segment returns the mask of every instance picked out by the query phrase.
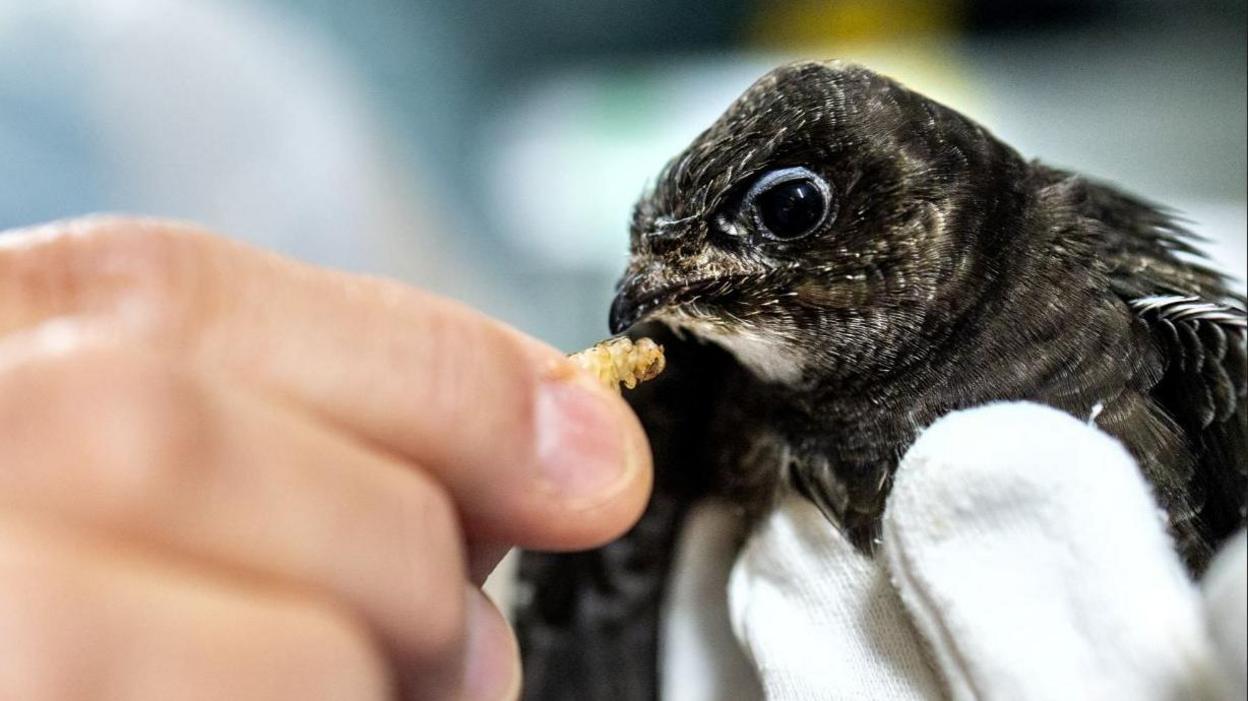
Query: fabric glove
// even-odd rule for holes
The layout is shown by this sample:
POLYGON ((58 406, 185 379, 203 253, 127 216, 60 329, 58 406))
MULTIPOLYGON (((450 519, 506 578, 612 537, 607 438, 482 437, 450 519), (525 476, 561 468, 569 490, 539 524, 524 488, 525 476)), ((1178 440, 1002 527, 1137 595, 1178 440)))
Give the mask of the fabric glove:
POLYGON ((1248 544, 1242 532, 1225 547, 1200 585, 1190 581, 1170 544, 1161 514, 1132 458, 1114 438, 1066 414, 1032 403, 994 404, 949 415, 926 430, 902 460, 886 510, 880 556, 873 560, 856 551, 809 502, 795 497, 784 502, 750 537, 730 572, 728 594, 732 627, 768 699, 1102 699, 1245 698, 1248 544))

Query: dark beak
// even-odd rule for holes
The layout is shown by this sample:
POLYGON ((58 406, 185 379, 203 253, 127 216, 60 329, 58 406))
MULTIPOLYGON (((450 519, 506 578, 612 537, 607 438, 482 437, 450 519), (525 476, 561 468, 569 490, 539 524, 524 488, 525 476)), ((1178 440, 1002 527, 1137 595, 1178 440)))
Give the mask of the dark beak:
POLYGON ((610 310, 609 325, 612 334, 620 334, 657 311, 678 306, 690 300, 698 298, 708 292, 722 292, 728 278, 715 278, 684 280, 660 280, 657 286, 654 274, 630 273, 620 282, 610 310))
POLYGON ((609 317, 610 332, 614 335, 622 334, 640 318, 639 308, 625 290, 621 290, 614 299, 611 305, 609 317))
POLYGON ((672 287, 660 284, 656 290, 655 276, 644 269, 633 269, 627 272, 617 285, 616 295, 610 307, 609 323, 611 333, 617 335, 623 333, 657 309, 671 302, 674 296, 672 287))

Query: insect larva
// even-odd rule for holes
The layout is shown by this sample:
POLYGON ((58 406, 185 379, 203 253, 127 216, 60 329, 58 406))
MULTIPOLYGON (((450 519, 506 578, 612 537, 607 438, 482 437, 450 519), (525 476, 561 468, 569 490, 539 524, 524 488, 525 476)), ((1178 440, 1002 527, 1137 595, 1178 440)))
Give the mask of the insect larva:
POLYGON ((601 342, 588 349, 568 356, 574 363, 593 374, 605 387, 618 390, 620 383, 632 390, 638 383, 652 379, 662 372, 666 364, 662 347, 649 338, 642 338, 635 341, 626 337, 615 337, 601 342))

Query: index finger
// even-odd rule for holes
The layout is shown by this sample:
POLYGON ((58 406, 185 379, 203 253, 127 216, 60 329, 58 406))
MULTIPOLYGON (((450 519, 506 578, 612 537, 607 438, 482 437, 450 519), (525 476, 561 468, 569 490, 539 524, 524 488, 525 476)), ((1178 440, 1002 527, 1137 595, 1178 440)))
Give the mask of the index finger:
POLYGON ((390 281, 316 268, 166 221, 99 218, 58 223, 0 236, 0 335, 65 316, 96 320, 149 341, 165 351, 236 374, 271 395, 294 402, 365 440, 408 458, 443 481, 461 510, 469 537, 548 549, 592 547, 629 528, 645 504, 651 481, 648 447, 638 421, 621 399, 595 385, 556 350, 460 304, 390 281))

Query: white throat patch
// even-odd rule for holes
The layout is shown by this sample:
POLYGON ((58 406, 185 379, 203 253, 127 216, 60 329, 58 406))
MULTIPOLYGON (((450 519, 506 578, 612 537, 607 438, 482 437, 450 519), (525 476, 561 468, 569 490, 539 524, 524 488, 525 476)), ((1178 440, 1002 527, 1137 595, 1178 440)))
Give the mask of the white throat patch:
POLYGON ((773 334, 761 333, 747 329, 725 329, 718 325, 681 314, 671 315, 664 314, 658 318, 678 330, 685 330, 725 348, 743 365, 765 381, 788 385, 798 385, 802 380, 805 368, 801 355, 783 339, 773 334))

